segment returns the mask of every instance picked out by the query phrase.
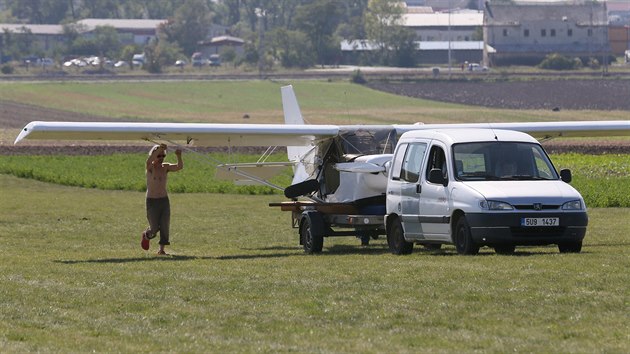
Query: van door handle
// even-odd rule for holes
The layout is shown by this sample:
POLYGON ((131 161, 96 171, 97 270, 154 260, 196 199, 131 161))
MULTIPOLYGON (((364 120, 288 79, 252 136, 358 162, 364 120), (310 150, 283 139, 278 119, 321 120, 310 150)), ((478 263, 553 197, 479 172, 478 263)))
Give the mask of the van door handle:
POLYGON ((416 193, 419 194, 421 193, 421 189, 422 189, 420 184, 417 184, 416 187, 416 193))

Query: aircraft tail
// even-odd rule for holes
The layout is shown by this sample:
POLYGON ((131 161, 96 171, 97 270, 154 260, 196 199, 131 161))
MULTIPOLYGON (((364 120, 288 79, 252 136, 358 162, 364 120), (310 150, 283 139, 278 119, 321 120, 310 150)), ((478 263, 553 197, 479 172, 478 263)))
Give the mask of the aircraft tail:
MULTIPOLYGON (((283 107, 285 124, 298 125, 305 125, 304 120, 296 97, 292 85, 288 85, 281 88, 282 101, 283 107)), ((288 161, 295 163, 294 172, 294 176, 292 184, 302 182, 309 178, 304 162, 304 159, 308 153, 312 150, 312 147, 304 146, 287 146, 288 161)))

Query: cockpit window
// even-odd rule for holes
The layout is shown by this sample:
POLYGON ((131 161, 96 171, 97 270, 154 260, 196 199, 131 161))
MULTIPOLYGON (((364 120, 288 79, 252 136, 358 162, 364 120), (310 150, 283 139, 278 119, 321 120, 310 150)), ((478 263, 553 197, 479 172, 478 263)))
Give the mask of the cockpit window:
POLYGON ((467 181, 492 180, 552 180, 559 178, 551 162, 541 146, 537 144, 516 142, 480 142, 459 144, 453 146, 455 176, 458 180, 467 181))
POLYGON ((358 154, 362 155, 383 154, 388 154, 393 153, 396 143, 396 131, 391 129, 378 129, 368 130, 360 129, 355 131, 342 132, 340 135, 342 149, 344 154, 358 154))

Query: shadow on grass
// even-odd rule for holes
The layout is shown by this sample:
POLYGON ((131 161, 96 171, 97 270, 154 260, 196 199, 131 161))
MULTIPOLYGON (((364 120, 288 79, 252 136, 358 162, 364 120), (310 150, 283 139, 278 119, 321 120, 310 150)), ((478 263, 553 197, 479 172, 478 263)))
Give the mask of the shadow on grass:
POLYGON ((131 263, 136 262, 159 261, 186 261, 202 259, 213 259, 216 257, 201 257, 195 256, 173 255, 169 255, 167 256, 149 256, 143 257, 121 258, 102 258, 96 259, 74 260, 54 260, 55 263, 69 264, 92 263, 131 263))
POLYGON ((106 258, 77 260, 55 260, 54 263, 69 264, 94 263, 98 264, 103 263, 118 264, 140 262, 152 262, 156 261, 163 262, 174 262, 200 260, 223 260, 246 259, 282 258, 299 255, 299 253, 275 253, 273 254, 246 254, 236 255, 214 256, 191 256, 179 255, 157 256, 136 257, 126 258, 106 258))

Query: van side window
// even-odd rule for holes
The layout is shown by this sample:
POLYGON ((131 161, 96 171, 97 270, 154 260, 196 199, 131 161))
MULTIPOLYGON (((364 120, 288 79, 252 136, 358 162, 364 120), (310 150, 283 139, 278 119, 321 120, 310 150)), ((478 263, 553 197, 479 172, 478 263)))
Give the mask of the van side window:
POLYGON ((403 180, 414 183, 418 181, 421 168, 424 158, 426 150, 426 144, 422 143, 417 143, 415 144, 410 144, 407 149, 402 165, 400 177, 403 180))
POLYGON ((442 148, 438 146, 433 146, 431 149, 428 162, 426 172, 426 178, 428 181, 430 171, 433 169, 437 169, 441 170, 445 180, 448 176, 447 164, 446 161, 445 154, 442 148))
POLYGON ((401 169, 404 156, 405 157, 407 146, 407 144, 400 144, 400 146, 396 155, 395 156, 392 167, 391 178, 394 180, 399 180, 401 175, 401 169))

